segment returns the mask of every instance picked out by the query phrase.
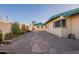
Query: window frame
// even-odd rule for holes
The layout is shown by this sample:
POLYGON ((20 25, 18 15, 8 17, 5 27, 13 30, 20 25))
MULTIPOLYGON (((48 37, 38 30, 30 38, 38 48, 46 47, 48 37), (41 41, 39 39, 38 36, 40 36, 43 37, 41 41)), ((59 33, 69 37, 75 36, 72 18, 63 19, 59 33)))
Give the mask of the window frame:
POLYGON ((58 21, 60 23, 60 20, 58 20, 57 22, 56 20, 53 24, 53 27, 55 28, 62 27, 60 25, 56 25, 57 23, 58 21))
POLYGON ((39 28, 39 26, 36 27, 39 28))
POLYGON ((62 27, 62 28, 66 28, 67 27, 67 22, 66 19, 60 19, 60 20, 53 22, 53 26, 54 28, 62 27), (58 21, 59 22, 58 25, 56 25, 58 21), (63 23, 63 20, 64 20, 65 22, 63 23), (65 23, 65 24, 64 23, 65 23), (64 25, 63 24, 64 24, 64 25))
POLYGON ((62 19, 62 27, 65 28, 67 27, 67 20, 66 19, 62 19), (63 20, 66 21, 63 23, 63 20), (63 24, 64 24, 64 25, 63 24))
POLYGON ((41 28, 43 28, 43 25, 41 25, 41 28))

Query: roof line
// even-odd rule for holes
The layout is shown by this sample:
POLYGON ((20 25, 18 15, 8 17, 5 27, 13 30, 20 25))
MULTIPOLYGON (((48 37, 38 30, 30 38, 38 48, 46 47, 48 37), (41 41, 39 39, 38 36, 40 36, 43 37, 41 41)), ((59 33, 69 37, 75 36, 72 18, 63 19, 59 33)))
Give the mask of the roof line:
POLYGON ((58 17, 63 16, 67 17, 77 13, 79 13, 79 8, 77 8, 64 12, 60 13, 53 16, 47 21, 43 24, 46 24, 51 21, 58 17))

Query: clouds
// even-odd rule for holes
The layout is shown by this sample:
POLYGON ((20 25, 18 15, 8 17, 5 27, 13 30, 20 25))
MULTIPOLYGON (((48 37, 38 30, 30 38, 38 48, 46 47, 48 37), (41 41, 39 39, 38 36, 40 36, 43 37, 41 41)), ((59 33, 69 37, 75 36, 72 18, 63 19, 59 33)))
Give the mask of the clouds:
POLYGON ((29 23, 28 24, 32 22, 34 20, 36 20, 38 22, 43 22, 43 23, 47 21, 50 17, 56 14, 66 11, 76 8, 79 8, 79 5, 77 4, 71 5, 73 4, 66 4, 68 5, 64 4, 49 4, 51 5, 47 4, 49 5, 43 4, 40 5, 40 4, 37 5, 36 3, 35 5, 31 4, 18 4, 12 5, 14 4, 10 5, 11 4, 7 5, 0 5, 0 17, 6 18, 6 16, 8 16, 10 21, 17 21, 21 23, 27 23, 25 24, 29 23))

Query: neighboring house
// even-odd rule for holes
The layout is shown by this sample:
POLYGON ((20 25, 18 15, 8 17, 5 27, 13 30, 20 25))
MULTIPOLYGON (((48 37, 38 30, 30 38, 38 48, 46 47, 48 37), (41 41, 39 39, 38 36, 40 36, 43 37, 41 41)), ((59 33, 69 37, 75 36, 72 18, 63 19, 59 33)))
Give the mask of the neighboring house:
POLYGON ((4 36, 5 34, 6 33, 7 33, 11 31, 11 25, 12 23, 4 20, 0 20, 0 29, 2 32, 4 36))
POLYGON ((36 24, 36 21, 32 21, 32 25, 36 24))
POLYGON ((43 23, 38 23, 33 25, 33 29, 37 31, 45 31, 46 27, 43 23))
POLYGON ((32 31, 33 30, 33 26, 30 24, 31 25, 27 25, 27 30, 32 31))
POLYGON ((78 40, 79 38, 79 26, 78 28, 79 24, 79 8, 78 8, 65 12, 52 16, 45 24, 47 26, 46 31, 47 31, 56 35, 60 37, 68 37, 68 35, 72 33, 72 35, 73 33, 78 40))

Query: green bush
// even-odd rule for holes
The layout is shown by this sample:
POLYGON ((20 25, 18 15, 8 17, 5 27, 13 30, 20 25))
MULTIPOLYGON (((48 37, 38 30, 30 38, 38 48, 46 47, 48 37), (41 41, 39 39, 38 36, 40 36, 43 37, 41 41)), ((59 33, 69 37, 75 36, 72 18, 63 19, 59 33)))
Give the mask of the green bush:
MULTIPOLYGON (((17 22, 16 22, 12 24, 11 28, 11 32, 10 33, 6 33, 4 37, 5 40, 10 40, 14 38, 27 32, 25 24, 24 23, 20 29, 20 24, 17 22)), ((29 30, 28 31, 29 33, 29 30)))
POLYGON ((21 32, 20 26, 19 23, 16 22, 12 24, 11 32, 14 33, 12 34, 18 36, 21 32))
POLYGON ((4 37, 5 40, 10 40, 14 38, 13 34, 10 32, 11 33, 6 33, 4 37))
POLYGON ((0 45, 2 43, 3 39, 3 35, 1 29, 0 31, 0 45))

